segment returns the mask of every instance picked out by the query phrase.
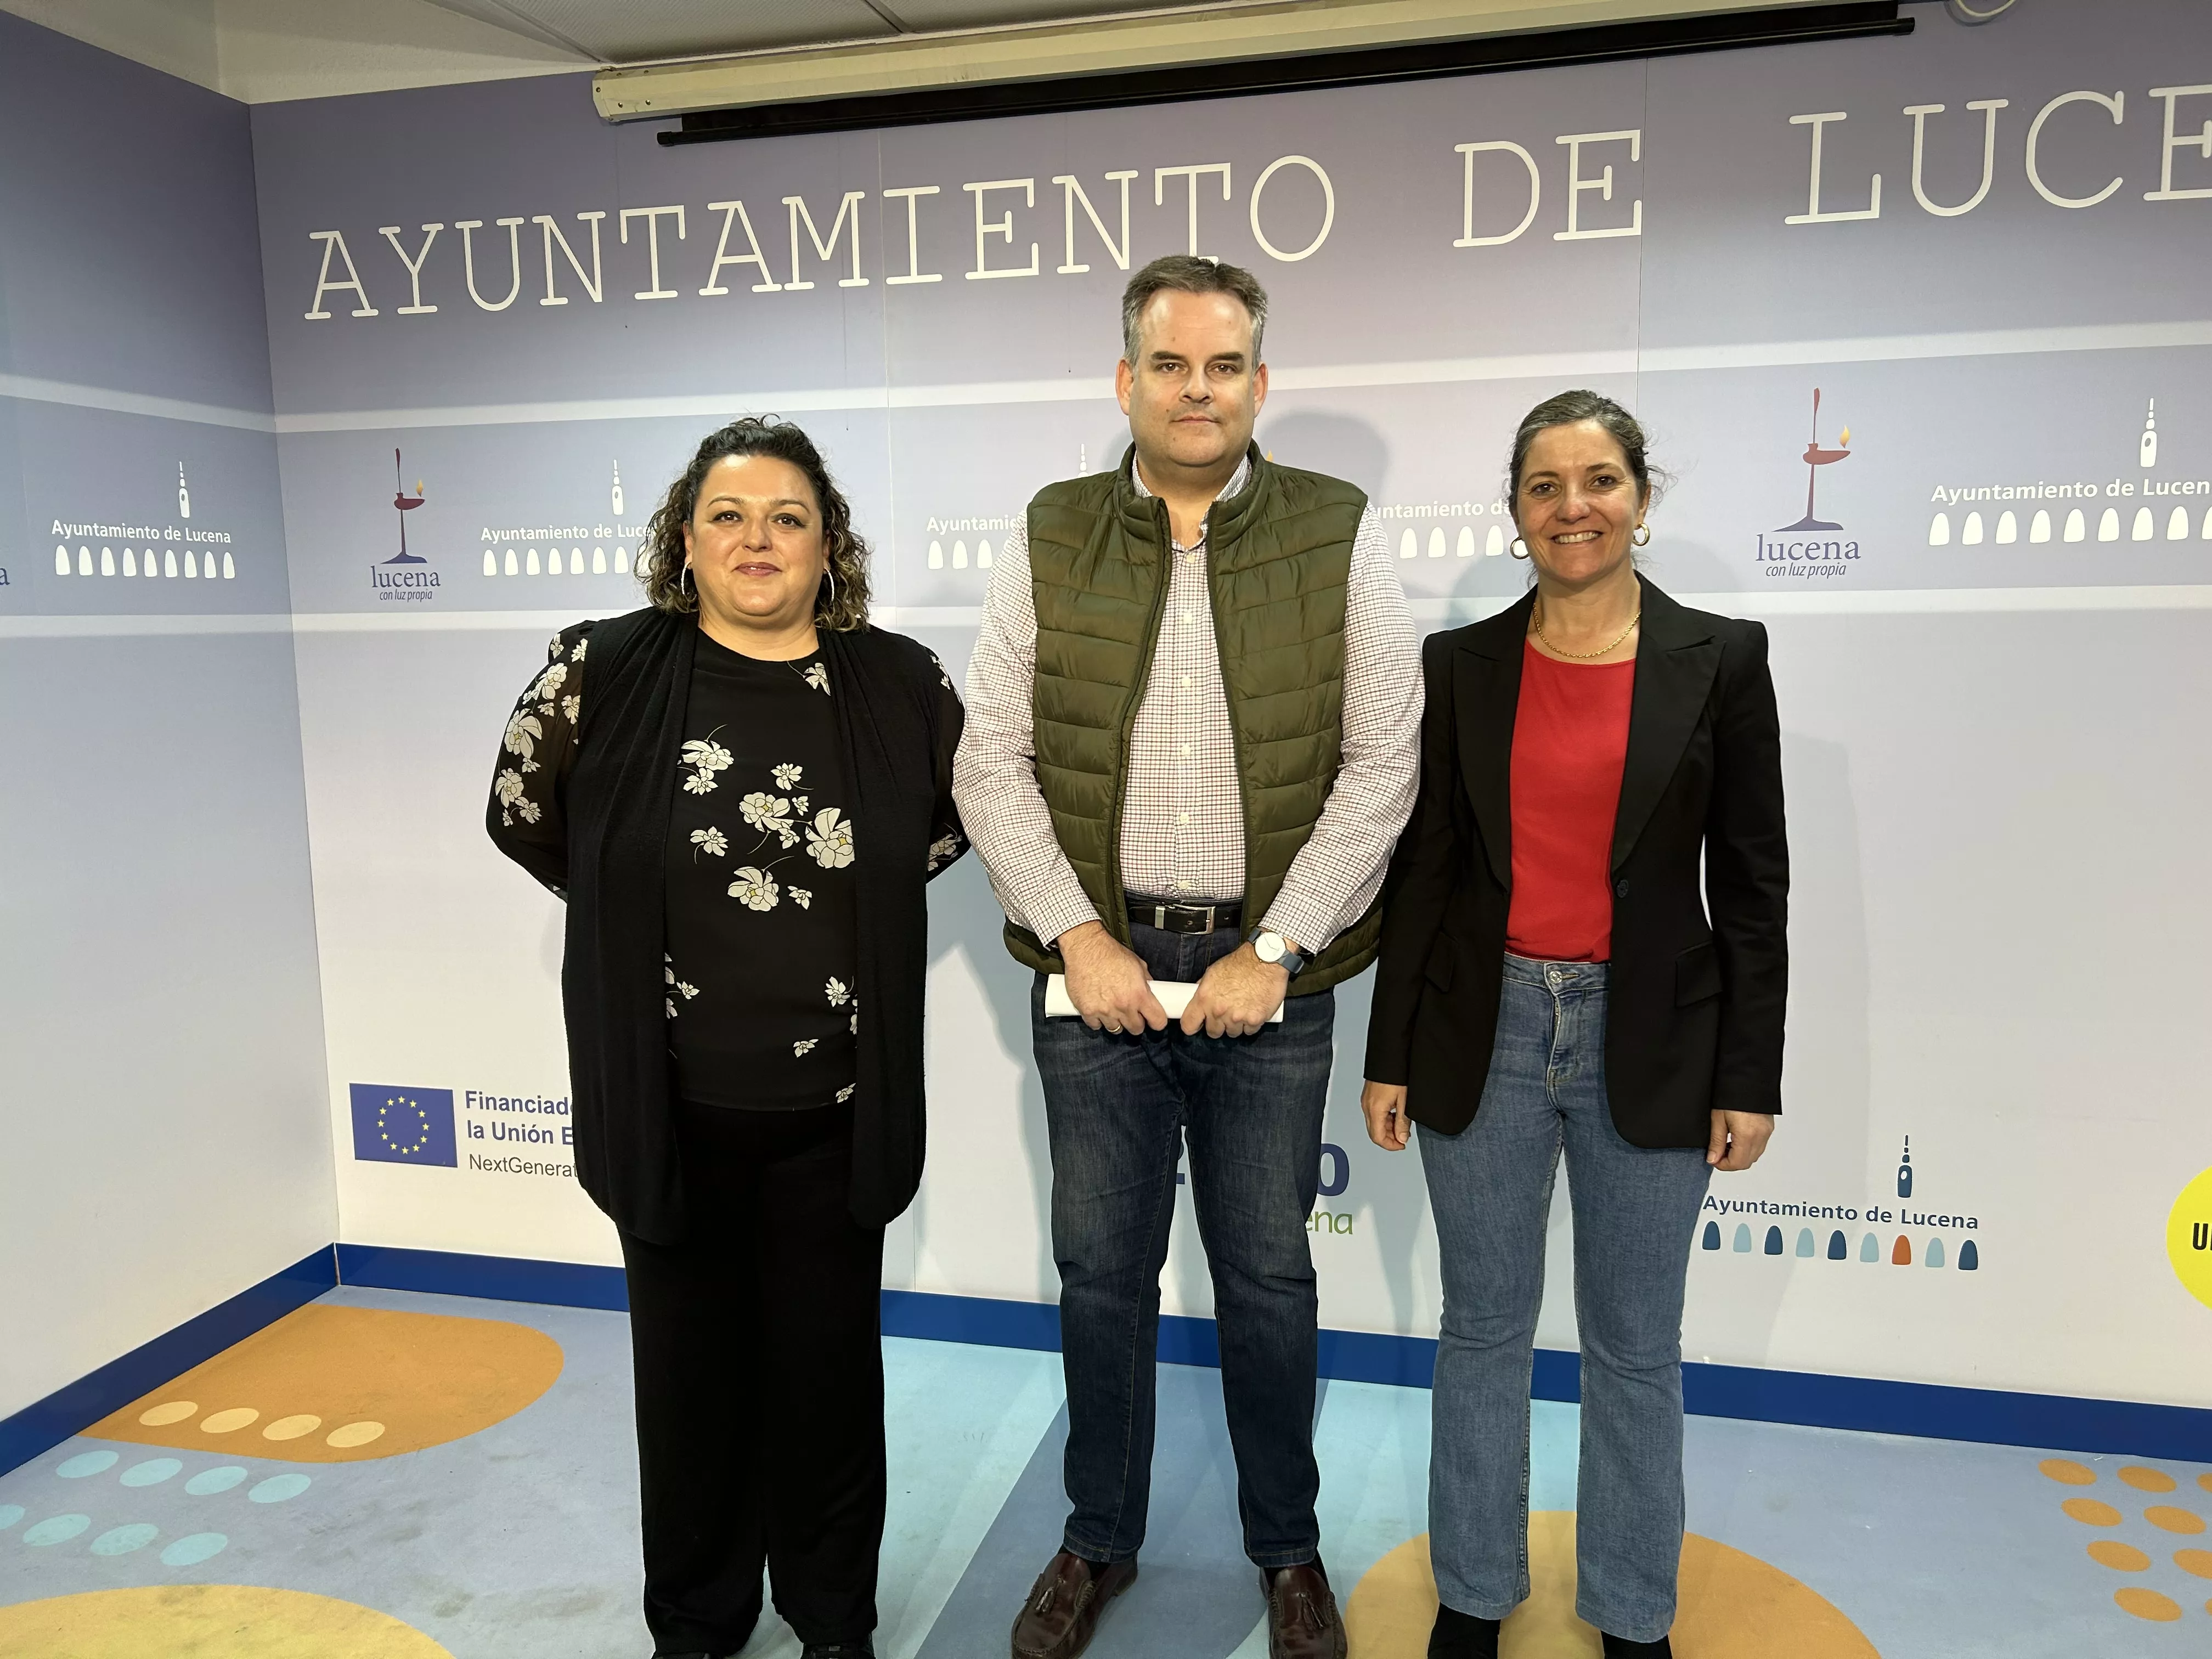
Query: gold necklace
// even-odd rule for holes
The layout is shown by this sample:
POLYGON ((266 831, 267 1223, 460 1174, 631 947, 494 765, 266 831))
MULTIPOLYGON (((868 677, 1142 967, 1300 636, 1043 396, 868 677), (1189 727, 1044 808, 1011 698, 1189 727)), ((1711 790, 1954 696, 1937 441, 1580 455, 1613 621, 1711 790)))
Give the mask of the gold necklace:
POLYGON ((1571 660, 1589 660, 1604 656, 1620 647, 1639 625, 1641 615, 1640 606, 1620 635, 1605 646, 1594 652, 1580 653, 1567 652, 1552 642, 1544 630, 1540 598, 1533 611, 1534 629, 1538 639, 1556 656, 1571 660))

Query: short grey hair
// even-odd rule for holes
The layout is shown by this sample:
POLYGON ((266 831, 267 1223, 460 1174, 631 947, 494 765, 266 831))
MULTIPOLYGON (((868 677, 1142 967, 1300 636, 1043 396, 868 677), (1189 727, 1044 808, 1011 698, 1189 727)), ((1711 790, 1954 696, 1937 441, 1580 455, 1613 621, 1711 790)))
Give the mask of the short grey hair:
POLYGON ((1124 289, 1121 308, 1124 358, 1133 368, 1139 365, 1141 349, 1139 330, 1142 315, 1154 296, 1164 290, 1198 294, 1223 293, 1235 297, 1247 309, 1253 324, 1253 364, 1261 362, 1261 349, 1268 304, 1267 293, 1253 273, 1238 266, 1189 255, 1170 255, 1154 259, 1135 273, 1124 289))

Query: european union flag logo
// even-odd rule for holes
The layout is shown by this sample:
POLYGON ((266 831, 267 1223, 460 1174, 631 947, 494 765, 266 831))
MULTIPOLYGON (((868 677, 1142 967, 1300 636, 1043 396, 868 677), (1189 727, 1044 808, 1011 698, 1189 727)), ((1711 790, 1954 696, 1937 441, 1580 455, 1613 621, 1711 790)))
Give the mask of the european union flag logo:
POLYGON ((356 1159, 453 1167, 457 1165, 453 1097, 451 1090, 356 1084, 349 1085, 356 1159))

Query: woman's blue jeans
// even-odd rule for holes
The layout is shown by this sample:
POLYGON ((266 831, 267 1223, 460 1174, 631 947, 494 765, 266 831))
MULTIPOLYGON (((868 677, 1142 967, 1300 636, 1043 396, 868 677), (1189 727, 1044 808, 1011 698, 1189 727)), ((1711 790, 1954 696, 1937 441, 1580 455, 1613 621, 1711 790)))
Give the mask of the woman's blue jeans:
POLYGON ((1443 1305, 1433 1399, 1430 1547, 1443 1603, 1470 1615, 1502 1620, 1529 1595, 1527 1534, 1531 1361, 1544 1281, 1547 1220, 1561 1151, 1569 1170, 1574 1228, 1575 1299, 1581 1340, 1581 1449, 1577 1525, 1579 1616, 1601 1631, 1634 1641, 1656 1641, 1673 1624, 1683 1520, 1680 1326, 1689 1251, 1711 1173, 1702 1148, 1640 1149, 1623 1139, 1611 1119, 1604 1073, 1607 965, 1535 961, 1508 954, 1492 1065, 1474 1120, 1457 1136, 1419 1127, 1422 1158, 1440 1244, 1443 1305))

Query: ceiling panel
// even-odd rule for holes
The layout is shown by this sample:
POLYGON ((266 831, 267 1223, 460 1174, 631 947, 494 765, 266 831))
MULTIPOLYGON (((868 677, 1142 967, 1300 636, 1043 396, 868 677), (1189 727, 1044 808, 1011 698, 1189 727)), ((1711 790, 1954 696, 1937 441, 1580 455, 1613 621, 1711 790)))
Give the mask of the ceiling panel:
POLYGON ((707 53, 750 51, 891 36, 898 30, 866 0, 629 0, 610 5, 604 0, 434 0, 437 4, 540 40, 568 45, 602 62, 617 64, 707 53))
POLYGON ((1192 7, 1194 0, 626 0, 619 5, 599 0, 431 0, 445 9, 613 64, 714 53, 783 48, 939 31, 1060 21, 1127 13, 1192 7))
POLYGON ((995 27, 1095 17, 1104 15, 1190 7, 1193 0, 879 0, 880 8, 911 31, 995 27))

